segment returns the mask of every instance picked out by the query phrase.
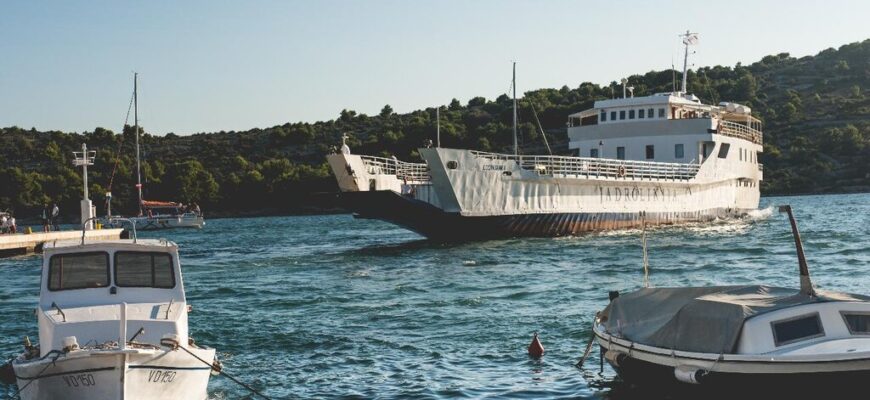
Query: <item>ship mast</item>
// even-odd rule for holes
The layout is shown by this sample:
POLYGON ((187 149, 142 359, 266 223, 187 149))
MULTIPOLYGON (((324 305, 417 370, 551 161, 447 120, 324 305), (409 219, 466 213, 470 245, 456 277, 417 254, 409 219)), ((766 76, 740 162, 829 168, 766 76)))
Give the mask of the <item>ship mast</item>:
POLYGON ((684 56, 684 62, 682 84, 682 89, 681 91, 684 95, 687 91, 687 69, 688 51, 689 45, 693 45, 697 44, 698 40, 698 33, 693 33, 687 30, 685 34, 679 36, 683 37, 683 44, 685 45, 684 56))
POLYGON ((518 156, 517 121, 517 112, 516 89, 516 63, 514 60, 513 65, 513 76, 512 80, 513 98, 513 134, 514 154, 518 156))
POLYGON ((142 188, 140 167, 140 154, 139 137, 138 114, 138 105, 137 82, 138 73, 134 73, 134 127, 135 131, 136 159, 137 180, 138 200, 139 216, 142 216, 142 204, 143 200, 142 193, 142 188))

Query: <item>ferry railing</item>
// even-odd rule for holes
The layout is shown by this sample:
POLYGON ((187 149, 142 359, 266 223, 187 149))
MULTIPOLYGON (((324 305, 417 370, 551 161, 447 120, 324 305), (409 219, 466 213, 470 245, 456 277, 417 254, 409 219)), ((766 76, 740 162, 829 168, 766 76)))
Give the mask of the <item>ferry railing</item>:
POLYGON ((388 158, 362 155, 361 157, 367 173, 374 175, 394 175, 401 179, 412 181, 424 181, 428 182, 430 179, 428 168, 425 163, 413 163, 401 161, 392 158, 388 158))
POLYGON ((557 156, 511 155, 471 151, 476 157, 493 160, 514 161, 523 169, 533 171, 542 176, 581 176, 589 178, 613 178, 633 180, 653 179, 666 180, 689 180, 695 177, 700 168, 699 164, 693 162, 689 163, 670 163, 609 159, 557 156))
POLYGON ((723 120, 719 120, 719 128, 717 133, 727 136, 729 136, 747 140, 760 145, 763 143, 762 134, 761 132, 757 130, 742 124, 723 120))

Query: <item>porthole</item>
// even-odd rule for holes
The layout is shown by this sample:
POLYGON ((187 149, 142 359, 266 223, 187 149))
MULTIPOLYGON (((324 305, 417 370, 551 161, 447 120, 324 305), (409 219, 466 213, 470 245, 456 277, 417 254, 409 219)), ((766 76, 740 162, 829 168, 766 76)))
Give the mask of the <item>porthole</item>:
POLYGON ((449 169, 457 169, 458 167, 458 162, 456 161, 449 161, 446 163, 446 167, 449 169))

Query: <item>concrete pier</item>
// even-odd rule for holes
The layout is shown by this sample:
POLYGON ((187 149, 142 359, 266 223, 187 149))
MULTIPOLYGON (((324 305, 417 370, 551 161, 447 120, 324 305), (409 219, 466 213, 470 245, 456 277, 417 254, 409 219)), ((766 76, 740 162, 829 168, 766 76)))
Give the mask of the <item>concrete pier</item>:
MULTIPOLYGON (((36 232, 28 234, 4 234, 0 235, 0 257, 4 257, 24 254, 41 251, 42 247, 44 243, 53 241, 76 240, 81 240, 82 234, 82 230, 69 230, 67 231, 43 232, 36 232)), ((85 231, 85 238, 86 242, 105 240, 112 240, 121 238, 123 229, 98 229, 85 231)))

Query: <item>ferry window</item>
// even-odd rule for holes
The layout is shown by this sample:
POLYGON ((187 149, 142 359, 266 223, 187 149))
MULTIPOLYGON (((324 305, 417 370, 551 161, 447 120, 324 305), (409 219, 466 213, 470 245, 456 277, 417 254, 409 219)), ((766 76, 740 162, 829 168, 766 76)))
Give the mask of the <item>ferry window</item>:
POLYGON ((675 144, 675 158, 680 159, 684 158, 684 145, 682 144, 675 144))
POLYGON ((665 109, 663 108, 659 108, 658 113, 658 118, 664 118, 665 116, 665 109))
POLYGON ((607 121, 607 114, 605 110, 601 110, 600 114, 600 118, 601 122, 603 122, 607 121))
POLYGON ((647 145, 646 148, 646 159, 654 159, 654 146, 652 145, 647 145))
POLYGON ((719 149, 718 156, 718 158, 723 158, 721 159, 727 158, 729 152, 730 146, 730 144, 726 143, 722 143, 719 149))
POLYGON ((620 120, 624 120, 626 116, 626 114, 625 110, 621 110, 619 113, 619 118, 620 120))
POLYGON ((631 109, 633 110, 629 110, 629 119, 634 119, 635 117, 635 110, 631 109))
POLYGON ((818 313, 814 313, 783 320, 771 322, 775 345, 780 346, 808 339, 824 336, 824 331, 822 327, 821 321, 818 313))
POLYGON ((654 118, 654 110, 653 108, 649 108, 647 111, 647 117, 650 118, 654 118))
POLYGON ((616 120, 616 111, 611 111, 610 114, 610 120, 612 121, 616 120))
POLYGON ((841 312, 843 318, 851 334, 856 335, 870 335, 870 313, 852 312, 841 312))
POLYGON ((118 287, 138 287, 171 288, 175 288, 175 281, 173 271, 172 257, 169 253, 155 252, 135 252, 126 251, 115 253, 115 282, 118 287))
POLYGON ((63 290, 105 287, 109 285, 109 258, 106 252, 92 252, 90 253, 81 253, 59 254, 51 257, 49 267, 48 289, 52 291, 63 290))
POLYGON ((625 160, 625 147, 619 146, 621 147, 617 147, 617 159, 625 160))
POLYGON ((640 109, 639 111, 638 109, 638 118, 642 119, 645 118, 645 111, 644 109, 640 109))
POLYGON ((595 158, 596 158, 599 156, 597 148, 593 148, 591 149, 590 150, 590 157, 595 158))

